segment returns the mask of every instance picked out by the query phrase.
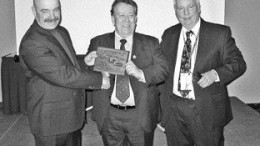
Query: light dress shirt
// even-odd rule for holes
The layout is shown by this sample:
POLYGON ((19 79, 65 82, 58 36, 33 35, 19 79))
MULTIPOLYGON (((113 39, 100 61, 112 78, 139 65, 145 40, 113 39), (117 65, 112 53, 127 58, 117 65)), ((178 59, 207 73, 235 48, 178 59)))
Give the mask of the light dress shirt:
MULTIPOLYGON (((115 105, 119 105, 126 106, 124 105, 131 106, 135 106, 135 103, 134 96, 132 88, 130 84, 130 82, 129 81, 129 86, 130 94, 129 98, 123 103, 116 98, 116 85, 117 75, 115 78, 115 82, 111 98, 111 103, 115 105)), ((128 40, 127 41, 125 45, 125 50, 128 51, 129 51, 129 62, 131 59, 132 53, 133 39, 133 35, 130 36, 124 39, 128 40)), ((115 49, 120 49, 121 44, 120 40, 124 38, 121 38, 115 31, 115 49)), ((142 74, 142 75, 140 79, 138 80, 141 82, 146 83, 144 75, 144 74, 141 70, 142 74)))
MULTIPOLYGON (((197 23, 191 30, 194 33, 190 36, 191 42, 191 53, 192 51, 191 60, 191 72, 190 76, 191 90, 187 96, 186 98, 192 99, 195 100, 194 87, 193 89, 192 74, 194 69, 195 61, 196 59, 199 40, 199 32, 201 20, 199 18, 199 20, 197 23)), ((181 60, 183 51, 186 38, 186 32, 190 30, 185 29, 187 28, 182 27, 182 28, 179 39, 178 49, 176 61, 173 84, 173 93, 178 96, 182 97, 181 93, 178 90, 179 75, 180 73, 181 60)))

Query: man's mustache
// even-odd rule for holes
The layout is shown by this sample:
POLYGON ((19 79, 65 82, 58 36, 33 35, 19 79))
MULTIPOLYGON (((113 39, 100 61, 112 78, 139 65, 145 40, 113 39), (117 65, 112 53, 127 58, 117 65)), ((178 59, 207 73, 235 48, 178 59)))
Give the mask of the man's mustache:
POLYGON ((45 19, 44 22, 49 22, 47 23, 55 22, 61 20, 59 18, 56 18, 52 19, 45 19))

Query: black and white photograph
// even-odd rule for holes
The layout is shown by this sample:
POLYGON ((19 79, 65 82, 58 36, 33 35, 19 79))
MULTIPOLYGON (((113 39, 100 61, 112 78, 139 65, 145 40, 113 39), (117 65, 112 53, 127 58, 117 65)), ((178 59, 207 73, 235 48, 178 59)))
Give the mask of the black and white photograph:
POLYGON ((242 0, 0 0, 0 54, 1 58, 0 107, 0 146, 260 146, 260 66, 258 65, 260 52, 260 0, 242 0))

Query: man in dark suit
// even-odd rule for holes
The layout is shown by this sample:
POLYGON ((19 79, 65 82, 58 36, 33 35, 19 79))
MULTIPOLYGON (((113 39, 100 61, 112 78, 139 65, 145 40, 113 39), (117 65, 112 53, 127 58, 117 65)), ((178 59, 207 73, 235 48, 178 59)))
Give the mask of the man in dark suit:
MULTIPOLYGON (((104 145, 109 146, 115 145, 120 146, 125 142, 133 146, 152 146, 154 133, 158 119, 159 101, 158 94, 158 90, 155 85, 165 80, 165 79, 168 74, 168 67, 166 61, 159 48, 159 42, 156 38, 146 35, 134 32, 135 30, 137 19, 137 4, 132 0, 115 0, 111 9, 111 15, 112 21, 115 27, 115 32, 104 34, 96 37, 91 40, 88 52, 90 56, 96 57, 96 49, 99 47, 103 47, 119 49, 122 45, 125 49, 125 50, 130 52, 129 60, 126 66, 126 75, 124 77, 131 81, 126 83, 128 94, 123 95, 128 99, 121 100, 119 91, 124 91, 117 86, 124 86, 117 82, 123 77, 119 75, 110 75, 111 88, 107 90, 93 91, 93 120, 96 122, 103 139, 104 145)), ((88 64, 89 65, 93 65, 93 62, 88 64)))
POLYGON ((224 145, 224 138, 223 134, 224 126, 232 120, 232 114, 230 102, 228 95, 226 85, 244 73, 246 69, 246 64, 241 53, 237 47, 234 40, 231 35, 231 31, 229 27, 223 25, 210 23, 205 21, 200 17, 201 9, 199 0, 174 0, 174 7, 176 16, 180 23, 165 30, 162 36, 161 46, 169 63, 170 74, 164 84, 160 86, 161 94, 163 116, 161 121, 166 131, 167 141, 169 146, 219 146, 224 145))
POLYGON ((61 8, 59 0, 34 0, 32 9, 35 19, 33 23, 22 39, 19 50, 21 65, 25 68, 26 76, 28 80, 26 87, 28 102, 28 117, 31 131, 35 139, 36 146, 81 146, 81 129, 84 124, 85 108, 85 95, 84 88, 92 89, 109 88, 110 86, 108 77, 103 76, 99 73, 90 73, 83 69, 81 69, 76 59, 76 55, 68 31, 63 27, 59 26, 61 18, 61 8))

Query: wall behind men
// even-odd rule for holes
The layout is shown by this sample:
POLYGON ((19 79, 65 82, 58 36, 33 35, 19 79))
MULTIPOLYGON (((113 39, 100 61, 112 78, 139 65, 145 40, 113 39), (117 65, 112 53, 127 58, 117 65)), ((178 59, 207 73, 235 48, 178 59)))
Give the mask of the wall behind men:
POLYGON ((229 95, 233 96, 232 95, 236 96, 242 100, 247 103, 260 103, 260 74, 259 76, 260 70, 259 60, 260 52, 260 10, 259 12, 260 4, 260 0, 226 0, 225 24, 230 26, 232 30, 234 38, 236 39, 237 46, 239 47, 243 54, 245 60, 247 64, 247 70, 245 74, 228 86, 229 91, 229 95))
MULTIPOLYGON (((87 51, 90 39, 96 36, 104 33, 114 31, 114 26, 112 25, 110 13, 111 6, 114 0, 61 0, 62 9, 62 13, 63 19, 61 25, 65 26, 69 31, 71 35, 74 46, 77 54, 85 54, 87 51)), ((178 22, 174 15, 173 4, 173 0, 135 0, 138 6, 138 14, 137 31, 140 32, 151 35, 161 38, 163 30, 172 25, 178 22)), ((16 21, 17 37, 17 42, 21 42, 20 41, 25 32, 31 24, 34 18, 31 12, 32 0, 15 0, 16 21)), ((224 24, 224 8, 225 0, 201 0, 202 8, 202 16, 207 20, 224 24)))
MULTIPOLYGON (((15 15, 14 0, 0 0, 0 21, 1 19, 0 26, 0 61, 2 61, 2 57, 10 53, 12 53, 16 51, 16 41, 15 22, 15 15)), ((0 102, 2 102, 2 94, 1 81, 0 84, 0 102)), ((1 69, 1 65, 0 63, 0 67, 1 69)), ((1 75, 0 78, 1 80, 1 75)))

